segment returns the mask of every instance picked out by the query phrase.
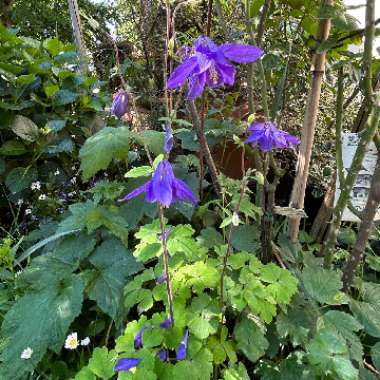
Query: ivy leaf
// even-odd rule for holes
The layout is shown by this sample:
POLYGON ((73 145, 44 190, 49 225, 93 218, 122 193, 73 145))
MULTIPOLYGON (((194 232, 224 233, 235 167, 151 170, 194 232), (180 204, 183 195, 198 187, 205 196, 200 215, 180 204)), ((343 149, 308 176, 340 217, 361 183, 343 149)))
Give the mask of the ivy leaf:
POLYGON ((122 127, 114 128, 106 127, 101 130, 86 140, 86 142, 80 150, 79 155, 81 162, 81 168, 84 180, 87 180, 94 175, 100 170, 107 168, 113 159, 117 159, 119 160, 127 158, 129 149, 129 131, 127 127, 122 127))
POLYGON ((25 373, 33 370, 49 348, 58 353, 61 349, 69 327, 71 323, 80 312, 82 306, 84 285, 81 279, 78 275, 73 274, 66 277, 63 281, 57 277, 56 281, 45 283, 45 287, 36 291, 29 292, 17 300, 5 316, 0 335, 4 338, 0 359, 2 363, 0 371, 0 378, 7 379, 18 379, 25 373), (32 357, 27 361, 20 358, 21 353, 28 346, 34 351, 32 357))
POLYGON ((255 322, 251 320, 246 317, 242 317, 244 318, 235 326, 234 333, 237 343, 237 348, 242 351, 247 358, 253 363, 257 361, 261 357, 265 354, 265 352, 269 346, 269 344, 262 330, 255 322))
POLYGON ((88 294, 91 299, 96 301, 100 308, 107 314, 116 320, 120 311, 120 306, 122 302, 123 289, 129 277, 142 269, 142 267, 118 239, 113 238, 105 241, 96 249, 89 259, 96 269, 88 285, 88 294))
POLYGON ((339 272, 332 270, 327 270, 322 268, 316 267, 306 267, 302 273, 302 278, 304 285, 306 291, 308 295, 317 301, 323 304, 328 304, 332 305, 341 304, 342 298, 342 293, 339 291, 342 287, 342 283, 339 272))
POLYGON ((115 349, 109 352, 106 347, 96 347, 93 352, 91 359, 89 360, 88 369, 92 372, 98 377, 104 380, 110 379, 114 374, 114 369, 113 371, 114 363, 114 359, 116 355, 115 349))

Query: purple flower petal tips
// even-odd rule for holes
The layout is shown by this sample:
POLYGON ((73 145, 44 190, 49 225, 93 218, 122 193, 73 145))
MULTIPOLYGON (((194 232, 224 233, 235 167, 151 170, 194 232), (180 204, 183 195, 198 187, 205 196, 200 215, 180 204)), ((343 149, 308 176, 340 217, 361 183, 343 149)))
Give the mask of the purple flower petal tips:
POLYGON ((168 360, 168 352, 165 348, 161 348, 157 353, 157 355, 156 355, 160 360, 164 362, 168 360))
POLYGON ((245 142, 253 145, 254 146, 258 145, 263 152, 267 152, 273 149, 282 149, 293 148, 301 142, 297 137, 293 136, 286 132, 281 130, 277 129, 273 123, 269 122, 254 122, 247 130, 251 133, 248 137, 245 142))
POLYGON ((185 333, 183 339, 178 346, 176 353, 176 356, 177 360, 185 360, 187 355, 187 349, 188 343, 189 331, 186 327, 185 333))
POLYGON ((143 333, 146 329, 146 327, 143 327, 143 328, 139 330, 134 339, 134 348, 137 350, 141 349, 143 346, 142 335, 143 333))
POLYGON ((170 317, 168 318, 162 322, 160 324, 160 328, 164 329, 168 328, 172 326, 172 321, 170 317))
POLYGON ((207 37, 198 37, 194 43, 194 52, 192 56, 188 57, 174 70, 167 83, 168 88, 172 89, 183 86, 188 80, 189 88, 187 96, 188 100, 193 100, 202 95, 206 84, 210 87, 221 87, 225 85, 233 85, 235 78, 235 68, 231 62, 242 63, 248 63, 256 61, 263 55, 263 51, 257 46, 228 43, 219 46, 207 37))
POLYGON ((151 180, 144 184, 125 196, 125 197, 119 201, 127 201, 143 193, 147 194, 145 198, 147 202, 152 203, 159 202, 162 206, 167 207, 178 201, 188 201, 196 205, 197 201, 189 187, 185 183, 174 176, 173 170, 171 164, 166 160, 161 160, 157 166, 151 180))
POLYGON ((171 130, 169 126, 165 123, 165 138, 164 149, 165 153, 169 154, 171 151, 173 147, 173 135, 171 130))
POLYGON ((116 364, 114 368, 115 371, 128 371, 133 368, 137 366, 142 360, 143 359, 137 358, 121 358, 116 364))
POLYGON ((161 241, 165 238, 166 241, 168 237, 169 236, 173 229, 173 227, 169 227, 164 233, 158 236, 158 239, 161 241))
POLYGON ((115 94, 114 95, 113 101, 111 109, 111 113, 120 119, 127 111, 128 109, 128 94, 125 90, 121 90, 115 94))
POLYGON ((165 282, 166 281, 166 277, 165 273, 163 273, 155 279, 156 284, 161 284, 165 282))

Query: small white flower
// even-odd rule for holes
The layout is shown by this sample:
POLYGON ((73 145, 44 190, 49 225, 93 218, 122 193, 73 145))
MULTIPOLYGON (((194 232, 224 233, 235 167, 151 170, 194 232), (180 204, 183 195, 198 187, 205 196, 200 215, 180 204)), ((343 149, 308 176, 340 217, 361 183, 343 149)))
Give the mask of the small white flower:
POLYGON ((90 343, 90 339, 91 338, 88 337, 84 338, 84 339, 80 341, 80 345, 83 346, 88 346, 90 343))
POLYGON ((43 201, 47 199, 47 196, 44 194, 42 194, 37 198, 41 201, 43 201))
POLYGON ((76 195, 76 191, 72 191, 74 192, 70 192, 66 195, 69 197, 70 197, 70 198, 75 196, 76 195))
POLYGON ((240 220, 239 215, 235 212, 234 211, 232 218, 232 223, 234 226, 238 226, 240 222, 240 220))
POLYGON ((41 185, 39 181, 35 181, 37 182, 32 182, 31 186, 31 190, 39 190, 41 189, 41 185))
POLYGON ((25 215, 28 215, 32 213, 32 210, 29 208, 25 210, 25 215))
POLYGON ((77 181, 76 177, 74 177, 69 181, 73 184, 76 184, 77 181))
POLYGON ((20 206, 23 204, 23 199, 18 199, 17 201, 17 205, 20 206))
POLYGON ((54 172, 54 176, 58 176, 60 173, 59 169, 58 169, 54 172))
POLYGON ((20 276, 22 272, 23 271, 19 270, 17 272, 16 270, 15 276, 16 278, 20 276))
POLYGON ((23 350, 20 356, 20 358, 25 360, 30 359, 33 353, 33 350, 29 347, 27 347, 27 348, 23 350))
POLYGON ((71 134, 71 138, 75 139, 76 137, 77 136, 73 134, 72 136, 71 134))
POLYGON ((94 88, 92 91, 93 94, 98 94, 100 92, 100 88, 94 88))
POLYGON ((72 333, 68 335, 65 341, 64 346, 67 349, 72 350, 76 349, 79 345, 78 336, 77 338, 77 333, 72 333))
POLYGON ((73 170, 76 170, 76 168, 77 167, 73 166, 72 165, 71 170, 75 171, 73 170))

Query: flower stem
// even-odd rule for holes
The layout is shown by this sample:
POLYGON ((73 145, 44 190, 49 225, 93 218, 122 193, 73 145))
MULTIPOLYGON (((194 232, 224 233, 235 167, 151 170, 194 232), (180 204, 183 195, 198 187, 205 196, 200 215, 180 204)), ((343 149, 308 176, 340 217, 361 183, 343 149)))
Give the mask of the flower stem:
POLYGON ((169 268, 169 253, 167 247, 164 215, 163 207, 159 204, 158 208, 162 239, 163 255, 163 259, 166 285, 169 311, 169 316, 172 322, 172 326, 174 326, 174 316, 173 297, 173 293, 171 280, 169 268))
POLYGON ((215 191, 219 197, 221 194, 221 187, 218 178, 218 172, 214 161, 210 151, 204 131, 202 128, 202 124, 194 101, 188 101, 188 108, 190 112, 193 121, 193 125, 196 131, 197 135, 200 145, 200 149, 202 150, 202 154, 205 158, 208 166, 215 191))

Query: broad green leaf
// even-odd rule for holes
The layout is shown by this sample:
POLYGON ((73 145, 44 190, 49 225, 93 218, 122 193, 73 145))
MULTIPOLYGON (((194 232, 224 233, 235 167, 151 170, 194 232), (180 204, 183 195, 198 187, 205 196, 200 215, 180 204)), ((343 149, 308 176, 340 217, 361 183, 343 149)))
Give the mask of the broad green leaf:
POLYGON ((29 187, 31 183, 37 179, 37 171, 34 167, 28 168, 19 167, 12 169, 9 173, 6 178, 5 183, 9 190, 13 193, 17 193, 29 187))
POLYGON ((232 366, 227 369, 226 368, 223 372, 223 380, 250 380, 250 378, 245 367, 243 363, 239 363, 236 365, 232 366))
POLYGON ((128 278, 142 269, 142 267, 118 239, 113 238, 105 241, 100 245, 90 257, 90 262, 95 266, 96 270, 90 282, 87 286, 87 290, 90 298, 96 301, 100 308, 114 319, 117 319, 122 301, 123 290, 128 278))
POLYGON ((22 155, 28 152, 27 148, 20 142, 16 140, 7 140, 0 148, 0 155, 11 156, 15 156, 22 155))
POLYGON ((377 369, 378 370, 380 371, 380 342, 377 342, 371 349, 371 355, 372 361, 377 369))
POLYGON ((163 152, 164 141, 165 137, 165 133, 152 130, 145 130, 140 132, 131 132, 131 139, 135 140, 138 144, 142 146, 146 146, 156 157, 163 152))
POLYGON ((127 172, 124 176, 126 178, 133 178, 150 176, 153 171, 152 167, 150 166, 141 166, 133 168, 127 172))
POLYGON ((75 93, 69 90, 63 89, 54 93, 53 98, 54 104, 57 106, 62 106, 67 105, 73 103, 77 98, 79 93, 75 93))
POLYGON ((73 274, 62 280, 45 284, 45 287, 37 292, 33 291, 26 294, 16 301, 9 312, 5 315, 0 335, 4 338, 0 359, 2 363, 0 370, 0 379, 17 379, 27 372, 31 372, 49 348, 57 352, 61 350, 70 325, 80 312, 83 298, 84 284, 78 275, 73 274), (28 361, 20 358, 22 351, 28 347, 33 350, 33 355, 28 361))
POLYGON ((370 335, 374 337, 380 338, 380 311, 378 307, 369 303, 365 302, 361 302, 350 300, 349 305, 352 312, 358 321, 360 323, 364 326, 364 330, 370 335))
POLYGON ((342 300, 342 293, 339 291, 342 287, 342 283, 340 274, 336 271, 332 270, 327 270, 322 268, 314 267, 306 267, 302 273, 302 278, 306 292, 310 296, 317 301, 323 304, 324 303, 332 305, 341 304, 342 300))
POLYGON ((237 342, 237 348, 244 353, 244 354, 252 363, 256 362, 259 358, 263 356, 269 345, 262 330, 255 322, 251 320, 244 316, 241 321, 236 324, 234 331, 234 335, 237 342))
POLYGON ((257 253, 258 247, 259 249, 258 238, 259 234, 257 228, 253 225, 241 225, 236 227, 233 234, 232 243, 233 247, 238 251, 246 251, 252 253, 257 253))
POLYGON ((105 127, 94 135, 87 139, 85 143, 81 149, 79 154, 81 162, 81 169, 83 173, 83 177, 86 181, 100 170, 107 168, 113 159, 121 160, 127 158, 129 149, 129 131, 127 127, 121 127, 115 128, 105 127))
POLYGON ((17 77, 16 82, 19 84, 23 85, 27 85, 35 81, 38 78, 33 74, 29 74, 25 75, 21 75, 17 77))
POLYGON ((116 353, 113 349, 109 353, 106 347, 96 347, 93 352, 91 359, 89 361, 88 367, 95 375, 101 379, 106 380, 110 379, 114 374, 114 369, 113 371, 114 364, 114 360, 116 353))
POLYGON ((75 380, 96 380, 96 377, 94 373, 87 367, 83 367, 76 375, 74 379, 75 380))
POLYGON ((49 143, 44 149, 45 152, 51 154, 56 154, 64 152, 72 152, 74 149, 74 144, 71 138, 64 138, 59 140, 49 143))
POLYGON ((55 120, 51 120, 46 123, 45 128, 54 132, 58 132, 64 128, 66 124, 66 120, 62 119, 53 119, 55 120))
POLYGON ((322 375, 326 375, 329 373, 335 374, 334 378, 345 380, 357 380, 358 376, 358 370, 354 367, 349 359, 349 355, 348 348, 344 339, 336 332, 327 328, 320 331, 313 340, 308 343, 306 347, 308 352, 308 357, 310 362, 318 371, 322 375))
POLYGON ((59 90, 59 86, 55 84, 53 84, 49 83, 51 84, 46 84, 44 85, 44 89, 46 96, 50 98, 51 97, 55 95, 59 90))
POLYGON ((203 229, 200 234, 197 238, 198 243, 202 245, 207 248, 213 248, 211 247, 222 245, 224 242, 223 237, 215 228, 211 227, 206 227, 208 228, 203 229))
POLYGON ((189 326, 190 332, 191 333, 198 338, 202 340, 206 339, 209 335, 216 333, 217 330, 215 325, 212 324, 210 320, 206 319, 204 316, 200 316, 193 319, 189 322, 189 326))

